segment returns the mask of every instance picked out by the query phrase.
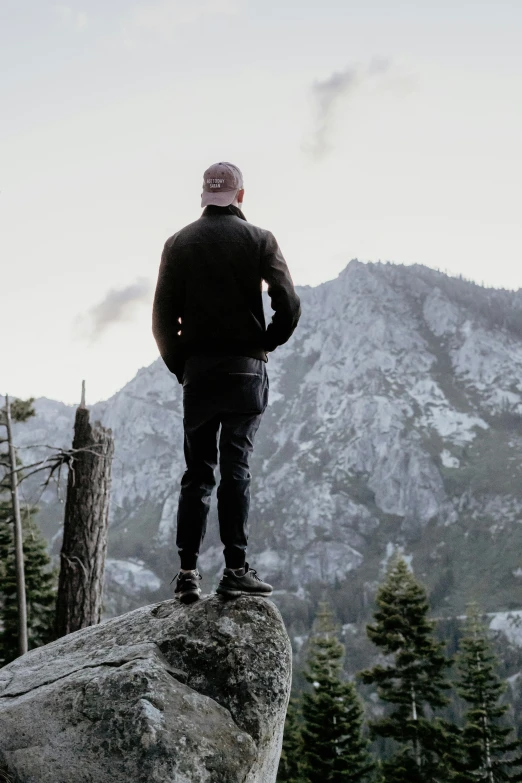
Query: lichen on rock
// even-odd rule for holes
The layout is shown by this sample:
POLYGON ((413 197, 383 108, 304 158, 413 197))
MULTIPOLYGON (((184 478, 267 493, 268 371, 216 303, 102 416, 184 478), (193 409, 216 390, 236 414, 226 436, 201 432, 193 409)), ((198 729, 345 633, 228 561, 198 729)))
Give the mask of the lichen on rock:
POLYGON ((211 595, 188 607, 171 600, 139 609, 90 628, 84 629, 29 653, 0 670, 0 763, 6 766, 15 783, 125 783, 129 781, 155 783, 273 783, 276 778, 291 677, 291 648, 280 614, 268 599, 245 596, 228 602, 211 595))

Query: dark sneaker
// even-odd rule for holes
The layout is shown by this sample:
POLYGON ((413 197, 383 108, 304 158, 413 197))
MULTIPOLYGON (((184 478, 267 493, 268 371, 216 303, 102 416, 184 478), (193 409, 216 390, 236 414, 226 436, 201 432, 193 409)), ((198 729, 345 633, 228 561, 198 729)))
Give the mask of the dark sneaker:
POLYGON ((216 590, 216 593, 230 598, 242 595, 258 595, 267 596, 272 594, 272 586, 262 581, 257 575, 257 571, 250 568, 248 562, 241 573, 225 567, 223 575, 216 590))
POLYGON ((173 580, 177 579, 174 593, 174 597, 178 599, 183 603, 191 603, 198 600, 200 598, 201 590, 199 586, 199 582, 202 578, 197 569, 187 572, 180 572, 174 576, 173 580))

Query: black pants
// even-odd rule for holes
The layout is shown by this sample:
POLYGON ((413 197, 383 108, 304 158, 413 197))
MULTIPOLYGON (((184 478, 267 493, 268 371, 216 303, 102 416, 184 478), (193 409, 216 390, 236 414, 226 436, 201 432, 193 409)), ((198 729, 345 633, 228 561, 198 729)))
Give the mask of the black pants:
POLYGON ((183 569, 194 569, 206 529, 212 491, 216 483, 214 472, 218 462, 218 435, 219 449, 220 482, 217 492, 220 537, 224 547, 225 565, 230 568, 241 568, 245 562, 248 533, 247 523, 250 501, 250 481, 249 459, 253 449, 254 438, 267 405, 269 385, 265 361, 246 357, 197 357, 187 360, 183 379, 184 447, 186 470, 182 478, 177 517, 177 545, 183 569))

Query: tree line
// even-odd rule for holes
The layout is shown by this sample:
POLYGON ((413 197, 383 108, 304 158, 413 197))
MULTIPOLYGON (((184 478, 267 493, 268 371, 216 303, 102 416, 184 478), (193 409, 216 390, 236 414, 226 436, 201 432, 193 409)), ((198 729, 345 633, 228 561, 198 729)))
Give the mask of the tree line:
POLYGON ((385 577, 377 592, 373 622, 367 626, 367 634, 378 650, 377 664, 357 674, 357 679, 374 691, 373 720, 365 721, 365 710, 354 681, 346 680, 342 675, 343 646, 339 640, 331 609, 325 602, 320 605, 310 640, 304 674, 310 689, 291 698, 288 706, 282 752, 277 779, 278 783, 486 783, 522 782, 522 747, 506 714, 510 707, 500 701, 505 687, 497 672, 498 662, 477 606, 472 604, 468 609, 456 658, 452 660, 444 652, 445 642, 437 640, 434 633, 436 623, 428 617, 430 609, 425 588, 416 578, 402 557, 395 557, 389 564, 385 577), (444 710, 455 697, 465 704, 462 726, 444 718, 444 710))

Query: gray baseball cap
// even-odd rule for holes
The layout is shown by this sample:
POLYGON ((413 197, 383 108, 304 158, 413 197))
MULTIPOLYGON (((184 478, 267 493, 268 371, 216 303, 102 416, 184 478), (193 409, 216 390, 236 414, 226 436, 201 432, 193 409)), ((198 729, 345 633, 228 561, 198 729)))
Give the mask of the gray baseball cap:
POLYGON ((230 205, 234 200, 238 191, 243 188, 243 177, 239 168, 233 164, 226 162, 219 162, 212 165, 204 172, 203 179, 203 189, 201 202, 201 206, 205 207, 209 205, 226 206, 230 205))

